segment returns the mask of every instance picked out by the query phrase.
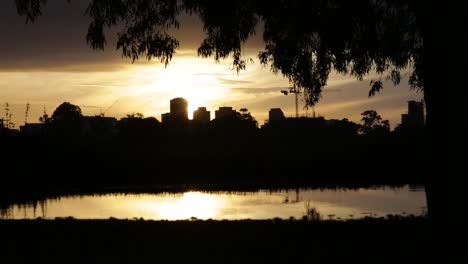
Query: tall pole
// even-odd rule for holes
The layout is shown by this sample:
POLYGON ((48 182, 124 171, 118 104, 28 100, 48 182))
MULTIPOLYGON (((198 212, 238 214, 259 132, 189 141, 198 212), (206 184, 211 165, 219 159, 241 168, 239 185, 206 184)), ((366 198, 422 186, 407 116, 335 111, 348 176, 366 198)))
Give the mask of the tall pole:
POLYGON ((298 103, 298 93, 296 89, 295 92, 295 106, 296 114, 296 118, 299 118, 299 114, 298 103))
POLYGON ((281 90, 281 93, 285 94, 283 95, 288 95, 290 93, 294 93, 295 95, 295 106, 296 118, 300 117, 299 116, 299 110, 298 101, 299 101, 297 88, 290 88, 289 91, 285 90, 281 90))
POLYGON ((29 112, 30 110, 30 106, 29 101, 26 105, 25 118, 24 122, 25 124, 26 125, 28 121, 29 112))

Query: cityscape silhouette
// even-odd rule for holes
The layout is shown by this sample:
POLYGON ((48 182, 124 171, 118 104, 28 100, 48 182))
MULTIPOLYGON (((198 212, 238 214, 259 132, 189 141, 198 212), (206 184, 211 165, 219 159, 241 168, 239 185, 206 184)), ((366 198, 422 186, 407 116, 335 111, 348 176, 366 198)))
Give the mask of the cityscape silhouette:
POLYGON ((0 100, 4 110, 0 115, 0 258, 6 263, 56 262, 77 263, 203 262, 207 263, 332 262, 459 262, 465 253, 466 219, 463 177, 466 170, 466 129, 462 98, 464 42, 460 40, 465 24, 461 5, 417 0, 312 1, 254 0, 207 1, 203 0, 171 0, 67 1, 19 0, 0 2, 0 56, 0 100))

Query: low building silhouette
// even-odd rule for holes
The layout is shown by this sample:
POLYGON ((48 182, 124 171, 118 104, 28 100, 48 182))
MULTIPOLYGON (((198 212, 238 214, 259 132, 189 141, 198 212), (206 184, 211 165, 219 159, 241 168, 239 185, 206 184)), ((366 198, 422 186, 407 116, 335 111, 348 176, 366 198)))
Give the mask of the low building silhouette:
POLYGON ((26 123, 25 125, 21 126, 20 127, 20 133, 23 135, 30 137, 43 136, 45 133, 45 125, 42 123, 26 123))
POLYGON ((211 120, 211 112, 206 110, 208 109, 205 107, 199 107, 198 109, 194 111, 193 116, 193 121, 197 123, 204 124, 208 124, 211 120))
POLYGON ((333 119, 329 120, 322 117, 300 117, 298 118, 285 118, 281 120, 267 122, 262 128, 265 135, 288 138, 295 137, 312 137, 323 140, 327 139, 332 140, 347 140, 357 136, 357 131, 358 125, 346 119, 338 120, 333 119))
POLYGON ((164 123, 169 123, 171 121, 171 117, 172 117, 171 113, 165 113, 161 115, 161 121, 164 123))
POLYGON ((221 119, 230 118, 234 118, 236 115, 236 111, 231 107, 219 107, 219 109, 215 111, 215 119, 221 119))
POLYGON ((100 137, 113 136, 117 135, 118 131, 117 130, 117 119, 113 117, 95 116, 84 116, 82 124, 82 136, 96 136, 100 137))
POLYGON ((15 129, 8 128, 1 126, 0 127, 0 137, 6 136, 5 137, 17 136, 19 134, 19 130, 15 129))
POLYGON ((269 110, 269 122, 280 122, 286 118, 281 108, 273 108, 269 110))

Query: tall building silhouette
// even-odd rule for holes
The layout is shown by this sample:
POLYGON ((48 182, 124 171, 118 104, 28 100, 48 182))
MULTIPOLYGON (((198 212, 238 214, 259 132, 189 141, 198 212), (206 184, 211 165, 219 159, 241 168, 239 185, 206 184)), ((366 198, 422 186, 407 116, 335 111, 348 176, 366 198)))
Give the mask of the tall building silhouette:
POLYGON ((206 110, 208 109, 205 107, 199 107, 198 109, 194 111, 193 116, 193 121, 199 123, 206 124, 210 122, 211 118, 211 112, 206 110))
POLYGON ((162 114, 162 122, 165 123, 173 121, 184 121, 184 122, 188 121, 188 103, 186 99, 182 98, 175 98, 171 100, 170 101, 170 112, 168 113, 162 114))
POLYGON ((175 118, 178 118, 186 120, 188 119, 188 103, 186 99, 182 98, 175 98, 170 101, 170 111, 171 115, 175 118))
POLYGON ((402 114, 402 122, 401 124, 403 128, 414 129, 419 129, 424 127, 425 121, 424 106, 423 102, 412 101, 408 101, 408 113, 406 114, 402 114))

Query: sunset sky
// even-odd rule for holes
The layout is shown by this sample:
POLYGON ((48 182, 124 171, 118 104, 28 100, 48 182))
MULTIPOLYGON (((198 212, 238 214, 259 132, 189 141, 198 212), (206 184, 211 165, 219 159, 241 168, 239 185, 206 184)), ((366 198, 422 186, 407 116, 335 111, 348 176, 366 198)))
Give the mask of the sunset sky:
MULTIPOLYGON (((24 123, 26 103, 31 105, 28 122, 37 122, 45 107, 50 115, 60 103, 67 101, 80 106, 85 115, 94 115, 104 112, 106 116, 121 117, 134 112, 140 112, 147 116, 154 116, 160 120, 161 114, 169 111, 169 100, 175 97, 185 97, 189 102, 189 115, 199 106, 206 106, 211 112, 221 106, 232 106, 236 109, 247 107, 261 124, 266 119, 270 108, 281 107, 287 116, 294 116, 294 95, 285 96, 280 91, 288 87, 288 80, 261 66, 256 56, 263 47, 260 32, 245 45, 245 56, 254 58, 255 63, 247 65, 247 70, 238 74, 231 69, 231 59, 216 63, 213 58, 203 59, 198 57, 196 51, 204 36, 203 29, 198 19, 185 15, 180 18, 181 28, 173 33, 180 41, 181 47, 167 68, 157 61, 149 62, 142 60, 132 64, 131 60, 122 58, 120 51, 115 50, 116 30, 108 31, 108 44, 104 52, 90 50, 85 41, 89 19, 83 15, 88 1, 73 1, 69 5, 63 0, 50 0, 40 19, 35 24, 25 24, 25 18, 17 16, 13 1, 0 1, 0 16, 2 20, 0 31, 2 38, 0 42, 0 118, 5 115, 4 106, 7 101, 13 113, 13 121, 17 127, 24 123)), ((361 112, 368 109, 375 109, 386 119, 390 120, 392 127, 399 123, 401 114, 405 112, 407 100, 420 100, 423 95, 409 89, 406 75, 399 86, 395 87, 387 81, 384 91, 372 98, 367 97, 371 76, 360 82, 351 77, 333 74, 320 102, 315 108, 316 113, 327 118, 347 118, 359 122, 361 112)), ((301 102, 301 114, 312 113, 312 109, 304 110, 301 102)))

